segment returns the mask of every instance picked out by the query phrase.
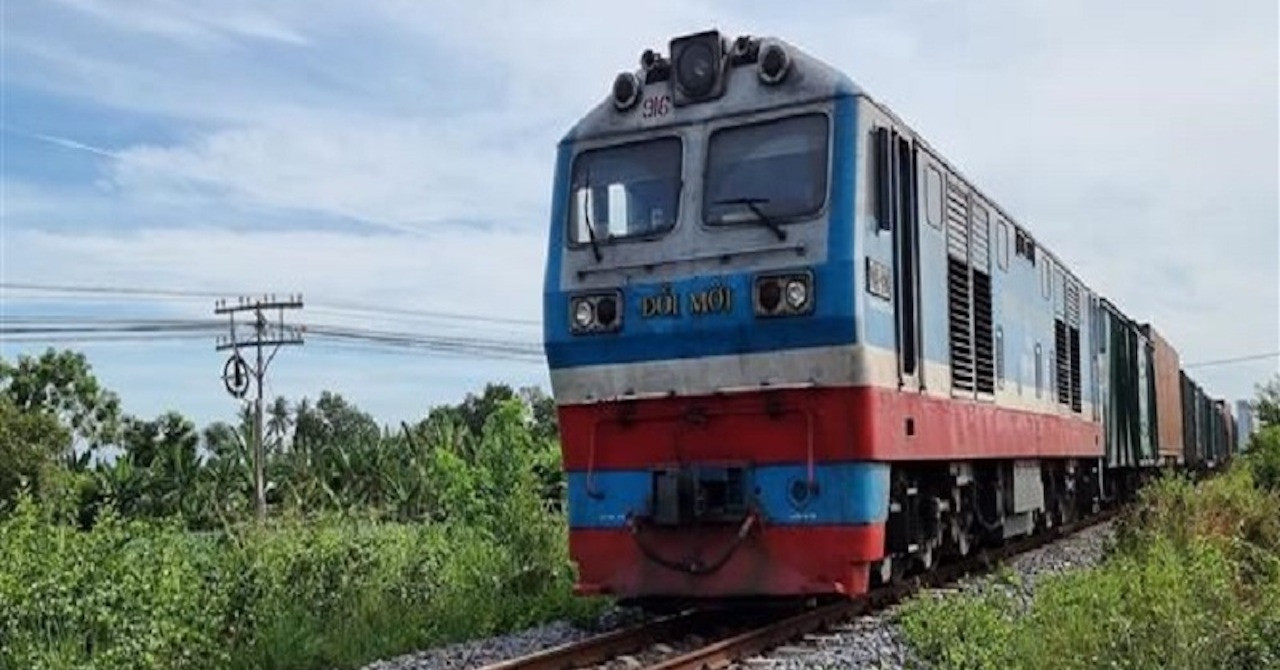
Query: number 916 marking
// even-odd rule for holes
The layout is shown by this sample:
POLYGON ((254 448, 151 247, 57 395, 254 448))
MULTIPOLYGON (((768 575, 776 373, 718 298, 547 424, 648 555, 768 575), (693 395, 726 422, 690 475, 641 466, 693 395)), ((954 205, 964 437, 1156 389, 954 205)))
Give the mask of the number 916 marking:
POLYGON ((656 95, 645 98, 641 105, 641 110, 642 118, 646 119, 666 117, 670 112, 672 105, 671 97, 668 95, 656 95))

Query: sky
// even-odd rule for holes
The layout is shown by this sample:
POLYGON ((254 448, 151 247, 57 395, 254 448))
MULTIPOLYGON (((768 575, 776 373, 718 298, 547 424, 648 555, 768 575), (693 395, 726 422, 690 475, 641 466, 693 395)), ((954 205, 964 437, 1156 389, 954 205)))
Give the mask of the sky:
MULTIPOLYGON (((213 295, 303 293, 307 306, 291 320, 536 345, 555 143, 649 47, 663 48, 671 37, 716 26, 727 34, 776 35, 836 66, 903 118, 1097 290, 1139 321, 1154 323, 1188 364, 1280 351, 1279 21, 1275 0, 1049 1, 1010 0, 805 3, 650 0, 642 8, 593 1, 501 2, 166 0, 0 0, 0 282, 159 289, 185 294, 121 299, 15 290, 0 291, 0 318, 212 318, 213 295)), ((335 389, 389 425, 419 417, 432 405, 456 401, 490 381, 547 386, 545 362, 446 355, 420 350, 310 342, 279 352, 265 392, 295 398, 335 389)), ((211 335, 178 340, 81 344, 104 384, 120 393, 126 410, 144 417, 175 408, 203 423, 235 414, 219 378, 223 362, 211 335)), ((1280 365, 1275 357, 1194 370, 1214 396, 1245 397, 1280 365)), ((5 359, 45 348, 48 342, 0 342, 5 359)))

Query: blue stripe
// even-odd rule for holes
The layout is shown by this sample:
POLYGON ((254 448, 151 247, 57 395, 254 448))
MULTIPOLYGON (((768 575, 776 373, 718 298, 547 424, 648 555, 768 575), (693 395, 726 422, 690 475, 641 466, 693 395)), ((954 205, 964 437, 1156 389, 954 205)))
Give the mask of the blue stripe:
POLYGON ((560 287, 561 264, 564 249, 564 223, 568 200, 565 189, 572 153, 569 145, 560 145, 544 289, 544 339, 549 366, 554 369, 592 365, 765 352, 782 349, 849 344, 857 340, 854 306, 854 186, 856 182, 856 108, 853 96, 836 98, 833 115, 833 182, 828 211, 829 223, 827 261, 816 266, 806 266, 800 258, 794 268, 813 271, 815 310, 810 316, 764 319, 755 317, 750 299, 755 274, 738 273, 715 277, 693 276, 665 283, 635 284, 624 286, 623 329, 618 333, 577 337, 569 332, 569 298, 575 292, 560 287), (694 316, 689 313, 688 295, 719 284, 732 290, 732 308, 726 313, 694 316), (681 303, 681 314, 671 317, 641 318, 642 299, 668 290, 676 293, 681 303))
MULTIPOLYGON (((768 523, 780 525, 821 525, 881 523, 887 518, 890 465, 876 461, 816 464, 814 475, 818 490, 806 500, 793 499, 793 490, 807 483, 807 465, 799 464, 760 466, 749 470, 747 486, 752 493, 752 504, 768 523)), ((594 496, 588 494, 586 472, 568 472, 568 497, 570 526, 574 528, 614 528, 623 526, 629 516, 648 514, 652 474, 646 470, 598 471, 591 475, 594 496)))

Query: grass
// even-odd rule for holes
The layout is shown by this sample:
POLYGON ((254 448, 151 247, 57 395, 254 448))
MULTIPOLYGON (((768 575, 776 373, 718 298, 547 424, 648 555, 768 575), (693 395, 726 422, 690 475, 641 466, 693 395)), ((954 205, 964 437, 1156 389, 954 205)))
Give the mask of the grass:
POLYGON ((1274 477, 1280 458, 1280 439, 1235 464, 1228 472, 1197 485, 1179 477, 1162 480, 1144 490, 1135 509, 1118 522, 1114 545, 1101 565, 1041 579, 1029 603, 1007 589, 987 589, 983 593, 919 598, 905 605, 898 621, 918 660, 939 668, 1158 668, 1199 669, 1280 667, 1280 477, 1274 477))
POLYGON ((173 524, 122 520, 109 516, 86 532, 47 522, 29 501, 0 524, 0 668, 193 668, 345 668, 421 647, 523 627, 554 617, 589 617, 598 607, 570 596, 570 570, 564 551, 563 525, 548 514, 544 526, 531 530, 524 547, 472 525, 402 524, 341 517, 277 521, 224 534, 194 535, 173 524))

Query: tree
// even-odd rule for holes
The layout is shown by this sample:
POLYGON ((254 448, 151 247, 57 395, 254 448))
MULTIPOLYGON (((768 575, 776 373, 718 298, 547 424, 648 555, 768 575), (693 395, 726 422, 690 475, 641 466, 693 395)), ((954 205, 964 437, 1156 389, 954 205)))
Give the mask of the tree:
POLYGON ((52 415, 41 411, 25 411, 18 408, 9 396, 0 394, 0 506, 10 504, 20 490, 25 489, 38 496, 44 493, 44 484, 47 478, 57 466, 60 456, 69 450, 72 436, 52 415))
POLYGON ((293 424, 292 414, 287 400, 282 396, 277 396, 273 402, 266 408, 265 431, 265 441, 269 451, 279 453, 284 451, 285 443, 293 424))
POLYGON ((41 411, 52 415, 75 435, 85 440, 91 448, 113 442, 118 434, 121 419, 119 400, 115 393, 100 387, 84 354, 68 350, 56 351, 51 348, 37 358, 20 356, 15 366, 0 359, 0 393, 7 397, 18 410, 26 412, 41 411))
POLYGON ((1280 427, 1280 374, 1278 374, 1264 384, 1260 384, 1256 387, 1257 397, 1254 403, 1254 409, 1260 429, 1270 426, 1280 427))
POLYGON ((127 514, 161 517, 178 515, 192 520, 201 516, 197 486, 202 466, 198 450, 199 436, 193 423, 179 413, 170 411, 150 421, 130 417, 125 420, 121 443, 124 453, 114 463, 102 465, 100 469, 107 493, 120 509, 127 514))

